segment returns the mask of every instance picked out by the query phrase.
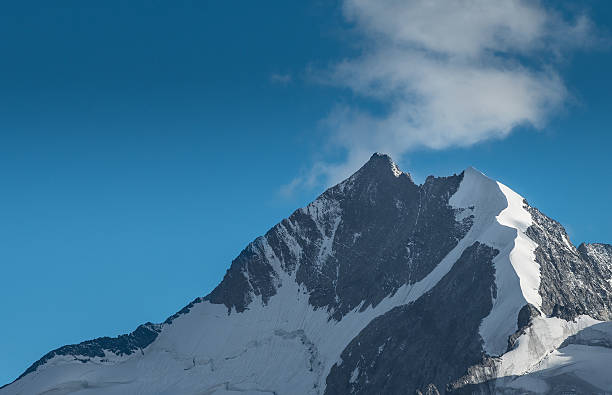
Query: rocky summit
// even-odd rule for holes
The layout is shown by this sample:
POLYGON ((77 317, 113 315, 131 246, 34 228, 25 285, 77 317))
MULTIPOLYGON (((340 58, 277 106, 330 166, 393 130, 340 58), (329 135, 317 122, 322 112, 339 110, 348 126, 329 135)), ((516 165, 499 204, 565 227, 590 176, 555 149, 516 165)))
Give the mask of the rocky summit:
POLYGON ((13 382, 0 389, 0 394, 261 394, 298 395, 365 394, 612 394, 612 246, 605 244, 572 244, 562 225, 540 212, 508 187, 471 168, 449 177, 429 177, 418 186, 407 173, 401 172, 387 155, 375 154, 361 169, 253 241, 235 258, 220 284, 208 295, 195 300, 160 324, 145 323, 128 335, 100 338, 50 351, 13 382))

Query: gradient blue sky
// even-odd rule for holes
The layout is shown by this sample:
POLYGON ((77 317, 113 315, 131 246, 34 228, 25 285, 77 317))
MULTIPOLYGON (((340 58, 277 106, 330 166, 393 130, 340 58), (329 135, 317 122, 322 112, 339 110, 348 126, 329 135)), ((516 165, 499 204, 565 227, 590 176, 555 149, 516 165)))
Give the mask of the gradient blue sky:
MULTIPOLYGON (((338 103, 359 103, 377 112, 376 104, 361 99, 345 87, 318 82, 312 72, 358 53, 361 44, 337 3, 269 1, 264 8, 258 2, 110 1, 97 4, 80 1, 6 3, 0 13, 0 276, 0 384, 11 381, 45 353, 56 347, 100 336, 126 333, 145 321, 161 322, 195 297, 208 293, 220 280, 231 261, 246 244, 324 190, 325 180, 284 194, 282 187, 309 172, 315 162, 343 160, 338 149, 325 149, 330 139, 321 125, 338 103)), ((583 241, 612 242, 611 195, 612 54, 606 46, 572 52, 555 66, 571 96, 563 108, 549 115, 543 128, 517 127, 507 138, 482 141, 469 147, 441 149, 414 148, 393 159, 420 182, 429 174, 442 175, 457 173, 471 165, 513 188, 545 213, 565 224, 575 245, 583 241)), ((584 2, 581 8, 604 35, 612 23, 612 3, 601 0, 584 2)))

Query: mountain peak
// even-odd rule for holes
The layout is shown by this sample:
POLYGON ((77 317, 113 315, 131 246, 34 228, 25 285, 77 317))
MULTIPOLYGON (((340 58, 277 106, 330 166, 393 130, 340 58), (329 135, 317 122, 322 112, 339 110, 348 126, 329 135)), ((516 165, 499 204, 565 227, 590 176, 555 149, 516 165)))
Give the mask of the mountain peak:
POLYGON ((250 243, 232 262, 222 281, 209 295, 197 298, 161 324, 144 324, 131 333, 112 338, 104 337, 58 348, 46 354, 13 383, 0 388, 0 395, 22 393, 81 392, 100 394, 149 393, 262 393, 325 395, 356 393, 435 393, 435 388, 451 388, 461 393, 504 393, 508 391, 531 393, 534 386, 555 392, 560 381, 575 393, 602 393, 612 388, 606 370, 612 363, 612 354, 603 347, 612 337, 612 316, 612 245, 582 244, 576 251, 562 226, 530 206, 515 192, 470 166, 460 175, 429 177, 419 186, 385 154, 375 153, 354 175, 333 187, 250 243))
POLYGON ((395 177, 400 177, 401 175, 405 175, 411 178, 409 174, 401 171, 397 165, 389 155, 383 153, 375 152, 370 158, 362 167, 357 173, 366 173, 374 175, 379 177, 381 176, 392 175, 395 177))
POLYGON ((490 179, 489 177, 484 174, 484 173, 472 166, 468 166, 464 171, 464 174, 470 174, 474 176, 490 179))

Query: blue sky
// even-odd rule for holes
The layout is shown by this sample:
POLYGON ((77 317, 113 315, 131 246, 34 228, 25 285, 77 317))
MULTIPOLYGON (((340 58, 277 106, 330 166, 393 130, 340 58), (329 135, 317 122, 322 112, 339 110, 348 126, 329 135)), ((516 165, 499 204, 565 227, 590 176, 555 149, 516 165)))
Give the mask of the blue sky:
MULTIPOLYGON (((587 1, 578 7, 541 2, 528 11, 537 25, 543 15, 555 15, 545 33, 534 37, 510 36, 472 46, 468 39, 448 45, 447 31, 435 32, 434 40, 415 38, 414 32, 381 30, 376 18, 388 11, 368 8, 366 0, 342 2, 268 2, 265 8, 254 2, 104 2, 103 6, 80 1, 48 2, 20 2, 5 6, 0 14, 0 232, 1 281, 0 384, 11 381, 46 352, 60 346, 100 336, 126 333, 145 321, 161 322, 195 297, 208 293, 220 280, 231 261, 247 243, 323 191, 326 185, 355 168, 365 155, 390 145, 394 159, 420 182, 429 174, 446 176, 472 165, 516 190, 537 207, 566 226, 574 243, 589 241, 612 242, 610 203, 612 60, 607 39, 612 21, 612 6, 605 1, 587 1), (458 93, 442 87, 443 96, 431 93, 432 84, 418 85, 412 74, 405 74, 406 59, 429 81, 439 81, 429 67, 419 70, 416 61, 431 62, 433 52, 445 79, 460 68, 479 83, 482 63, 502 84, 508 70, 525 79, 526 91, 516 95, 534 99, 536 110, 521 108, 506 116, 513 104, 502 89, 498 99, 506 106, 485 121, 466 117, 461 102, 481 99, 476 91, 449 105, 451 125, 434 123, 422 114, 439 114, 437 104, 458 93), (371 73, 380 59, 398 67, 392 82, 371 73), (416 107, 420 124, 391 121, 394 113, 410 113, 416 107), (438 135, 439 143, 413 137, 424 130, 438 135), (576 28, 581 17, 587 18, 588 32, 576 28), (538 97, 549 90, 544 107, 538 97), (384 134, 396 127, 400 137, 384 134)), ((509 25, 505 30, 521 32, 530 27, 509 25)), ((420 10, 406 9, 408 17, 420 10)))

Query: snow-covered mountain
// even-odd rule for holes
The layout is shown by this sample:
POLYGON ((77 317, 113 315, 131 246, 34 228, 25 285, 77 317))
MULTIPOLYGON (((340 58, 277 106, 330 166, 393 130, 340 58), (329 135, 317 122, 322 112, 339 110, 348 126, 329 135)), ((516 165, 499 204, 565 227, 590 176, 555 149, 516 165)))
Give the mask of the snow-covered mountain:
POLYGON ((197 299, 161 324, 145 323, 129 334, 113 338, 101 338, 59 348, 42 357, 14 382, 0 389, 0 394, 314 394, 559 393, 612 393, 612 289, 612 246, 603 244, 572 245, 563 227, 531 206, 513 190, 470 167, 457 176, 429 177, 422 185, 415 184, 408 173, 402 173, 387 155, 376 154, 350 178, 331 188, 248 245, 232 263, 222 282, 208 295, 197 299))

